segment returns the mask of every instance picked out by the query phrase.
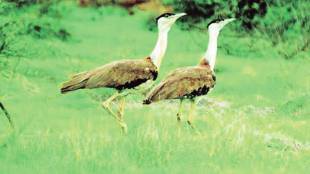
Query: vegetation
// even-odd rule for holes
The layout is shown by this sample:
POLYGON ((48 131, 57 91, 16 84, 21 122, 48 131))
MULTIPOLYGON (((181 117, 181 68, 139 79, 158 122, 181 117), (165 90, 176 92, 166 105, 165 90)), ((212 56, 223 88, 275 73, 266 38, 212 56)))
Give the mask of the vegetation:
POLYGON ((263 37, 267 37, 272 43, 280 54, 287 59, 293 58, 301 52, 309 50, 310 44, 310 37, 309 33, 310 29, 310 17, 307 12, 310 7, 310 4, 305 2, 304 0, 298 0, 293 2, 289 1, 267 0, 254 0, 250 1, 246 0, 230 0, 226 1, 210 0, 196 0, 192 1, 172 0, 165 0, 166 4, 170 4, 176 9, 180 11, 185 11, 189 16, 183 20, 186 29, 204 29, 211 17, 221 16, 236 17, 240 22, 240 26, 234 30, 244 31, 251 34, 258 33, 263 37), (299 43, 297 47, 291 47, 293 41, 299 43), (276 47, 280 44, 279 48, 276 47))
MULTIPOLYGON (((178 103, 174 101, 165 101, 149 106, 142 106, 143 95, 137 94, 128 96, 125 117, 129 127, 128 136, 123 136, 114 121, 100 106, 100 101, 114 91, 106 89, 83 90, 62 96, 59 91, 60 84, 71 74, 93 68, 114 60, 125 58, 142 58, 150 52, 154 46, 157 34, 149 30, 146 24, 152 14, 134 9, 134 15, 130 15, 123 8, 112 6, 82 8, 74 1, 31 4, 18 7, 13 3, 0 1, 0 101, 10 113, 15 125, 14 132, 10 127, 6 117, 0 111, 0 173, 186 173, 264 173, 307 173, 310 169, 310 129, 309 125, 310 105, 309 56, 309 18, 305 10, 309 7, 309 3, 299 0, 286 4, 282 1, 274 1, 275 5, 268 9, 265 15, 258 21, 260 25, 251 30, 243 29, 240 20, 222 30, 219 39, 219 49, 216 67, 217 84, 214 90, 207 96, 199 99, 194 123, 201 134, 196 134, 186 124, 186 109, 183 118, 182 126, 178 127, 175 115, 178 103), (283 23, 295 18, 295 22, 283 23), (290 5, 292 14, 286 10, 290 5), (295 15, 299 17, 289 18, 295 15)), ((157 83, 170 71, 178 67, 196 65, 207 46, 208 38, 204 25, 210 18, 191 24, 196 29, 184 30, 184 24, 175 25, 169 34, 169 45, 157 83)))

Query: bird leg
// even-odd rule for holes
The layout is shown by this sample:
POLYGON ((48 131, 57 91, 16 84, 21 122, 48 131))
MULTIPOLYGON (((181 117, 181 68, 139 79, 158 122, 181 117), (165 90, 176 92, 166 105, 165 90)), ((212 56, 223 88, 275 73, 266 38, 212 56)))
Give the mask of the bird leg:
POLYGON ((116 120, 119 122, 120 121, 118 115, 114 113, 110 107, 111 106, 108 106, 104 104, 102 104, 103 108, 116 120))
POLYGON ((195 100, 192 99, 191 101, 189 114, 187 124, 188 122, 188 124, 193 130, 195 128, 192 123, 193 119, 193 113, 195 109, 195 100))
POLYGON ((109 108, 110 107, 110 103, 120 96, 121 94, 118 92, 117 92, 111 96, 106 100, 103 102, 102 101, 102 106, 105 108, 109 108))
POLYGON ((124 120, 124 114, 125 102, 125 98, 126 97, 122 96, 119 102, 119 107, 118 114, 119 122, 118 120, 120 127, 121 125, 122 131, 125 134, 127 134, 127 125, 125 121, 124 120))
POLYGON ((14 125, 9 113, 8 112, 2 103, 1 101, 0 103, 0 107, 3 111, 9 122, 11 127, 14 128, 14 125))
POLYGON ((102 103, 102 107, 115 119, 119 122, 120 121, 118 116, 114 113, 110 106, 110 103, 117 98, 120 94, 118 92, 116 93, 103 102, 102 103))
POLYGON ((122 132, 125 134, 127 134, 127 124, 125 123, 123 119, 124 107, 125 103, 124 96, 129 95, 126 93, 122 94, 118 92, 116 93, 103 102, 102 103, 102 107, 115 119, 122 129, 122 132), (119 103, 119 111, 116 113, 112 110, 110 106, 113 101, 120 96, 122 98, 120 102, 119 103))
POLYGON ((181 114, 183 105, 183 101, 181 98, 180 102, 179 107, 177 114, 177 120, 179 124, 181 121, 181 114))

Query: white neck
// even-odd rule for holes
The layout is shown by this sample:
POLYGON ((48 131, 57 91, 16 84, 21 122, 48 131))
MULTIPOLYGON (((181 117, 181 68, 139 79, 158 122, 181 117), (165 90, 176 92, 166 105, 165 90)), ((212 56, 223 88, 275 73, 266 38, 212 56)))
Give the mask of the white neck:
POLYGON ((212 71, 214 70, 215 62, 216 62, 217 48, 217 41, 219 33, 219 31, 209 31, 209 41, 207 50, 204 56, 204 58, 208 63, 209 64, 212 71))
POLYGON ((158 68, 160 67, 161 61, 164 56, 164 55, 166 51, 168 39, 168 31, 164 30, 166 31, 159 31, 158 37, 156 45, 151 54, 150 57, 152 61, 156 66, 158 68))

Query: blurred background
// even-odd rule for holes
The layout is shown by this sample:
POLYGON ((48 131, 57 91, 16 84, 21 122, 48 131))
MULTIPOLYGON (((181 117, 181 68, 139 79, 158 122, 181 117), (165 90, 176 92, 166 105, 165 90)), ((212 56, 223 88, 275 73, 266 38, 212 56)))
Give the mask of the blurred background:
MULTIPOLYGON (((164 12, 182 11, 188 13, 187 17, 182 19, 180 24, 183 30, 195 30, 206 31, 206 25, 210 19, 220 16, 227 17, 237 17, 239 22, 234 28, 235 31, 246 36, 260 37, 264 37, 271 42, 273 47, 275 47, 275 51, 286 59, 292 58, 307 51, 309 47, 309 37, 310 23, 308 11, 310 4, 303 0, 290 1, 282 0, 230 0, 226 1, 214 0, 81 0, 79 1, 65 1, 81 8, 85 8, 92 9, 100 14, 100 11, 104 11, 104 7, 122 9, 130 15, 134 15, 137 13, 146 13, 150 16, 144 22, 149 30, 156 30, 156 24, 153 18, 164 12)), ((47 15, 55 20, 60 20, 65 17, 60 8, 64 3, 64 1, 58 0, 2 0, 1 7, 1 34, 0 41, 2 54, 9 52, 9 44, 11 37, 4 31, 9 30, 11 35, 18 34, 31 34, 42 38, 52 34, 62 40, 68 39, 70 35, 70 30, 61 26, 56 27, 53 21, 46 21, 47 15), (25 17, 18 21, 15 17, 12 20, 13 15, 21 15, 22 11, 29 16, 25 17), (26 8, 34 10, 25 12, 26 8), (14 26, 15 30, 11 30, 14 26)))
MULTIPOLYGON (((0 173, 152 173, 204 173, 208 171, 212 173, 307 173, 310 169, 310 68, 310 3, 305 0, 168 0, 0 0, 0 100, 11 115, 16 127, 14 131, 10 127, 4 115, 0 111, 0 173), (141 104, 144 96, 138 94, 126 97, 128 101, 125 118, 129 126, 129 134, 125 137, 121 135, 119 129, 107 113, 101 109, 100 102, 114 91, 109 89, 84 90, 63 96, 59 91, 60 85, 72 74, 94 68, 115 60, 143 58, 148 56, 155 45, 157 36, 156 17, 165 12, 185 12, 189 14, 176 22, 169 33, 168 50, 161 66, 158 82, 170 71, 180 67, 196 65, 207 48, 208 42, 207 24, 213 19, 219 17, 234 17, 238 19, 224 28, 219 35, 217 63, 215 70, 217 77, 216 88, 206 97, 200 97, 194 122, 202 134, 196 135, 184 124, 177 132, 176 117, 177 101, 165 101, 146 107, 141 104)), ((182 119, 186 120, 187 108, 182 119)))

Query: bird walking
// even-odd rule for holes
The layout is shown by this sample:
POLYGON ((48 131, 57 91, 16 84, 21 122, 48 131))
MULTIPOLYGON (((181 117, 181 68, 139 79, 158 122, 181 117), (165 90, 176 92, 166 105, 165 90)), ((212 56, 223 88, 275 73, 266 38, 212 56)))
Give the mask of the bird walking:
POLYGON ((189 114, 187 122, 193 129, 194 127, 192 123, 194 107, 195 107, 195 97, 205 95, 215 86, 216 80, 214 69, 216 59, 217 49, 217 41, 220 30, 227 24, 235 20, 233 17, 229 19, 216 19, 212 21, 208 24, 209 40, 208 47, 203 57, 198 65, 196 66, 179 68, 171 72, 160 84, 153 88, 146 98, 143 102, 143 104, 150 104, 161 100, 174 99, 180 99, 180 103, 179 108, 177 114, 177 119, 179 123, 181 120, 181 115, 183 104, 183 99, 189 99, 191 103, 189 114))
POLYGON ((0 102, 0 107, 1 109, 4 113, 8 120, 11 127, 12 128, 14 128, 14 125, 9 113, 4 106, 2 102, 0 102))
POLYGON ((61 93, 65 93, 73 91, 80 89, 88 89, 105 87, 106 88, 112 88, 116 89, 116 93, 111 96, 105 101, 102 103, 102 107, 116 120, 125 134, 127 133, 127 125, 125 122, 123 117, 124 113, 126 89, 131 89, 136 87, 150 80, 156 80, 160 66, 162 60, 166 51, 168 40, 168 33, 170 29, 177 19, 187 14, 181 13, 176 14, 170 13, 164 13, 156 18, 157 25, 158 29, 158 37, 157 42, 155 47, 151 53, 148 57, 142 59, 130 60, 121 60, 109 63, 98 68, 88 71, 77 74, 71 77, 71 79, 63 84, 61 88, 61 93), (111 102, 119 98, 119 107, 116 113, 110 108, 111 102))

